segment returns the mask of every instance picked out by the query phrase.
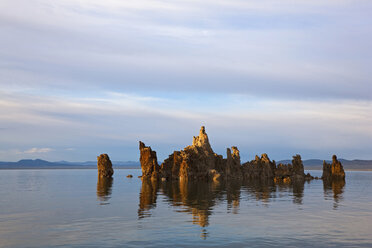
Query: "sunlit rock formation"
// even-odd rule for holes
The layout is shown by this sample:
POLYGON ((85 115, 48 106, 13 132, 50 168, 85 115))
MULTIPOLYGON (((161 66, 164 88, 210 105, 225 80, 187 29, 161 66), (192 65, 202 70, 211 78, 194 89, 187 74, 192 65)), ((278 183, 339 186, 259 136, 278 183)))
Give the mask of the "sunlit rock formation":
POLYGON ((282 164, 280 163, 277 167, 273 167, 275 168, 275 181, 277 181, 290 182, 294 180, 296 181, 301 180, 309 180, 314 179, 309 173, 307 174, 304 173, 304 168, 302 160, 300 155, 296 154, 298 155, 293 156, 292 163, 290 164, 282 164))
POLYGON ((108 155, 106 154, 101 154, 101 155, 97 157, 97 162, 98 176, 101 177, 111 178, 114 173, 114 170, 113 170, 111 161, 108 155))
POLYGON ((241 163, 239 151, 237 147, 234 146, 230 148, 232 149, 231 150, 228 148, 227 149, 226 170, 224 172, 223 168, 219 168, 222 173, 225 172, 223 173, 227 176, 225 177, 236 178, 241 178, 242 176, 241 163), (231 151, 232 150, 233 153, 231 153, 231 151))
POLYGON ((345 178, 345 173, 342 165, 340 161, 337 160, 337 156, 335 155, 333 155, 332 160, 332 164, 329 164, 325 162, 327 161, 323 161, 323 171, 322 178, 325 180, 344 180, 345 178))
MULTIPOLYGON (((211 147, 204 127, 202 127, 199 136, 193 138, 193 144, 184 148, 184 150, 174 152, 161 164, 160 169, 157 165, 152 171, 159 170, 159 176, 167 180, 176 179, 184 180, 193 179, 211 179, 220 177, 221 169, 226 166, 221 166, 225 163, 223 157, 214 153, 211 147)), ((148 153, 144 153, 141 149, 142 142, 140 142, 141 158, 140 160, 143 173, 143 177, 148 177, 147 169, 149 165, 147 161, 151 160, 152 156, 148 153)))
POLYGON ((256 155, 254 160, 244 163, 242 168, 244 177, 247 178, 256 178, 256 179, 260 178, 264 179, 265 178, 273 178, 275 174, 275 162, 270 161, 270 160, 267 155, 268 154, 262 154, 260 159, 260 157, 256 155))
POLYGON ((203 125, 200 130, 199 136, 193 138, 192 145, 186 147, 180 151, 175 151, 159 166, 157 161, 156 152, 147 147, 140 140, 140 159, 142 171, 142 178, 147 178, 167 180, 182 180, 197 179, 217 181, 235 179, 267 179, 289 183, 293 181, 314 179, 309 174, 305 175, 304 168, 300 155, 293 156, 292 164, 280 164, 277 166, 275 162, 270 160, 267 154, 262 154, 261 157, 256 156, 254 160, 241 164, 239 151, 237 147, 227 148, 227 156, 225 160, 222 155, 214 153, 203 125))
POLYGON ((342 165, 340 161, 338 161, 337 156, 333 155, 331 164, 329 164, 325 161, 323 161, 323 172, 322 176, 325 196, 330 196, 332 191, 333 192, 334 204, 334 209, 338 208, 339 202, 342 198, 343 189, 345 185, 345 173, 342 165))
POLYGON ((140 142, 139 141, 140 156, 140 160, 142 172, 142 176, 145 177, 151 177, 157 179, 159 170, 159 166, 157 160, 157 156, 155 151, 152 151, 151 147, 147 147, 144 143, 140 142))

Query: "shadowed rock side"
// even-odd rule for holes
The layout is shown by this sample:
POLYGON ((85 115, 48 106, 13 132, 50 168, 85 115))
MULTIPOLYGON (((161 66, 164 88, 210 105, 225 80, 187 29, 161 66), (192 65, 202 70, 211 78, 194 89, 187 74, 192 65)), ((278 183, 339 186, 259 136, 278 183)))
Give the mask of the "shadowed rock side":
POLYGON ((101 155, 97 157, 97 162, 98 176, 101 177, 111 178, 114 173, 112 166, 112 164, 108 155, 106 154, 101 154, 101 155))
POLYGON ((345 178, 345 173, 342 165, 340 161, 337 160, 337 156, 335 155, 333 155, 332 160, 332 164, 329 164, 325 162, 327 161, 323 161, 323 171, 322 178, 325 180, 344 180, 345 178))
POLYGON ((300 155, 293 156, 292 164, 279 164, 277 167, 275 161, 270 160, 267 154, 262 154, 261 157, 256 156, 255 160, 241 164, 239 152, 238 148, 234 146, 227 149, 227 158, 225 159, 220 155, 214 153, 210 145, 208 137, 205 131, 205 127, 203 125, 200 130, 199 136, 193 138, 193 144, 180 151, 175 151, 159 166, 157 160, 156 153, 150 147, 146 147, 144 143, 140 142, 140 159, 142 171, 142 177, 147 178, 167 180, 182 180, 197 179, 219 181, 223 179, 259 178, 264 179, 270 179, 278 181, 282 181, 287 183, 294 180, 307 180, 314 179, 309 174, 305 175, 304 168, 300 155))

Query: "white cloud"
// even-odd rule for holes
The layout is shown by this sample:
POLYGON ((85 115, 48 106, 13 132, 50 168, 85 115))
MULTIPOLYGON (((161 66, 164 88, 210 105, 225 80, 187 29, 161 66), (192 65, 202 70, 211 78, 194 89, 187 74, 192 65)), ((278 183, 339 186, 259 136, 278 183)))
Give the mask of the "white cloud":
MULTIPOLYGON (((80 152, 74 160, 90 160, 103 151, 113 154, 115 160, 137 160, 137 141, 142 140, 155 148, 162 160, 173 149, 180 149, 191 143, 190 137, 197 134, 200 125, 206 125, 212 143, 219 153, 223 154, 226 146, 237 145, 250 153, 268 152, 265 147, 274 147, 278 152, 272 156, 282 158, 289 157, 292 153, 299 152, 306 157, 322 157, 324 153, 334 151, 342 157, 360 158, 370 146, 369 142, 372 138, 371 117, 369 113, 372 106, 370 101, 335 100, 331 101, 283 100, 278 99, 249 97, 245 95, 208 95, 190 97, 187 93, 169 96, 149 96, 134 94, 124 94, 112 92, 101 93, 100 97, 71 97, 62 96, 30 95, 13 92, 12 96, 1 95, 0 110, 0 121, 3 125, 1 146, 11 143, 20 147, 33 145, 34 148, 26 150, 23 154, 46 154, 53 150, 38 147, 61 147, 52 154, 60 154, 58 159, 66 160, 76 148, 80 152), (311 150, 313 155, 301 152, 311 150), (73 144, 74 148, 69 147, 73 144)), ((22 154, 12 154, 20 160, 22 154)), ((11 154, 3 153, 4 160, 11 154)))
POLYGON ((371 53, 369 48, 372 38, 367 23, 371 22, 370 10, 372 5, 365 1, 271 1, 144 1, 63 1, 53 2, 40 0, 31 2, 15 0, 1 2, 0 15, 5 26, 0 44, 2 56, 0 71, 3 87, 17 86, 37 90, 41 88, 80 91, 104 90, 137 91, 173 91, 202 92, 207 91, 253 94, 259 96, 270 94, 275 97, 371 99, 372 87, 368 80, 371 76, 369 68, 371 53))
POLYGON ((54 149, 50 148, 38 148, 34 147, 34 148, 29 149, 23 152, 23 153, 28 154, 33 154, 44 153, 48 153, 52 151, 54 151, 54 149))

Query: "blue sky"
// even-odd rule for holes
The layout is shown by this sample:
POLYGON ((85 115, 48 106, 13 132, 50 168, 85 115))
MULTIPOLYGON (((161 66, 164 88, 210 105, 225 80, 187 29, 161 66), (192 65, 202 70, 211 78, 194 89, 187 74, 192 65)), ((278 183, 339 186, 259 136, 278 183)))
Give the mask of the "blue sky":
POLYGON ((372 2, 352 0, 274 1, 207 0, 171 1, 141 0, 132 1, 64 0, 57 1, 37 0, 1 0, 0 8, 0 160, 15 161, 24 158, 41 158, 54 161, 63 160, 78 161, 95 160, 100 153, 108 153, 113 160, 138 160, 138 141, 142 140, 158 152, 160 161, 176 149, 181 149, 192 142, 192 136, 197 135, 201 125, 205 125, 214 151, 225 155, 227 146, 238 145, 243 160, 253 159, 254 155, 266 152, 272 160, 286 159, 299 152, 303 158, 329 159, 333 153, 348 159, 372 159, 372 48, 372 2))

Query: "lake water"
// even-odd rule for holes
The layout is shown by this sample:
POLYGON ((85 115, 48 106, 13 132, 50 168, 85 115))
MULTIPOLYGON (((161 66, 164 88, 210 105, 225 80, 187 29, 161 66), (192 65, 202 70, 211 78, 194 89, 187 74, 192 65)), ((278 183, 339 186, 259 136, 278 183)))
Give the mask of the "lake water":
MULTIPOLYGON (((115 170, 114 180, 97 180, 97 170, 0 170, 0 247, 189 247, 193 246, 230 247, 372 247, 372 172, 346 172, 346 184, 338 183, 323 185, 323 180, 314 180, 308 183, 296 185, 274 185, 264 182, 196 183, 160 183, 142 182, 137 176, 141 174, 140 170, 115 170), (134 178, 126 178, 127 174, 132 174, 134 178)), ((313 176, 320 176, 322 171, 310 171, 313 176)))

